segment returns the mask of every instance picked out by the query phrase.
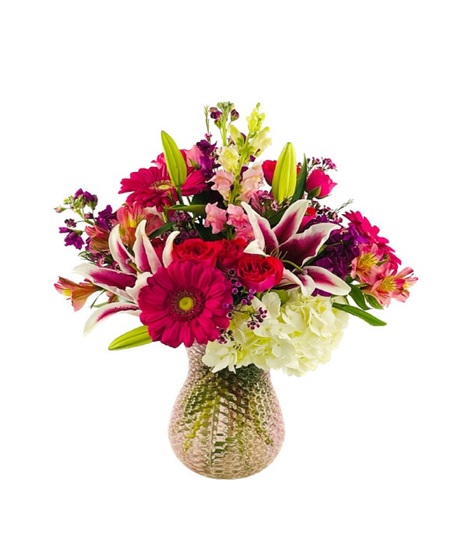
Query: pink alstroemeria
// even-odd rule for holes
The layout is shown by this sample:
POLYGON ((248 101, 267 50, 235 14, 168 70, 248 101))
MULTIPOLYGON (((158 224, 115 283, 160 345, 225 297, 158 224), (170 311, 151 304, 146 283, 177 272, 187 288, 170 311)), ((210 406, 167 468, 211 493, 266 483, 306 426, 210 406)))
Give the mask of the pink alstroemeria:
POLYGON ((280 286, 284 287, 293 284, 299 285, 305 294, 309 295, 316 289, 335 295, 347 295, 350 291, 350 287, 343 280, 324 268, 305 264, 315 257, 328 238, 331 232, 340 226, 332 223, 317 223, 302 232, 298 232, 308 207, 308 200, 298 200, 288 207, 277 226, 272 228, 268 220, 262 217, 257 213, 246 203, 241 203, 247 214, 256 239, 246 248, 244 252, 273 255, 278 254, 283 263, 289 262, 296 267, 292 270, 285 268, 280 286))
POLYGON ((407 267, 396 273, 396 266, 390 262, 387 262, 372 269, 371 277, 367 278, 370 283, 364 291, 372 296, 384 307, 389 306, 392 298, 402 302, 405 302, 409 296, 409 288, 417 281, 417 277, 413 276, 413 268, 407 267))
POLYGON ((145 231, 146 221, 142 220, 137 227, 133 249, 134 254, 130 253, 124 245, 121 237, 119 224, 115 226, 110 233, 109 242, 110 253, 121 270, 104 268, 88 263, 84 263, 75 268, 76 272, 83 275, 93 284, 118 297, 119 301, 109 303, 99 308, 90 316, 85 325, 85 333, 89 332, 98 322, 116 313, 125 312, 136 315, 141 313, 137 302, 139 292, 147 283, 147 279, 156 273, 160 267, 167 267, 172 261, 172 250, 174 238, 180 233, 176 232, 171 233, 166 242, 161 262, 145 231))

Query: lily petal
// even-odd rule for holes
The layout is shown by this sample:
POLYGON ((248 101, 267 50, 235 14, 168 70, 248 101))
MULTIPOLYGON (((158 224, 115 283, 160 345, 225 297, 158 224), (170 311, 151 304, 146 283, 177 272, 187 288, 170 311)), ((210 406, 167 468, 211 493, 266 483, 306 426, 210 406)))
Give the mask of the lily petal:
POLYGON ((132 258, 129 252, 128 252, 121 239, 120 232, 120 225, 118 224, 111 230, 108 241, 110 252, 113 258, 118 264, 121 270, 128 273, 134 273, 133 268, 129 264, 132 258))
POLYGON ((280 251, 284 258, 292 261, 297 264, 303 264, 312 258, 316 256, 320 248, 326 241, 332 231, 339 228, 339 225, 330 223, 318 223, 310 227, 302 233, 295 234, 280 246, 280 251))
POLYGON ((262 217, 252 209, 250 205, 244 202, 241 204, 248 216, 254 235, 258 242, 260 248, 268 254, 276 253, 278 252, 279 244, 275 234, 274 233, 268 220, 262 217))
POLYGON ((143 272, 151 271, 153 274, 162 266, 161 262, 145 231, 146 220, 142 220, 136 228, 134 247, 133 245, 135 262, 138 269, 143 272))
POLYGON ((174 231, 168 236, 162 255, 162 260, 164 267, 168 267, 173 260, 172 255, 173 246, 175 238, 181 233, 178 231, 174 231))
POLYGON ((324 268, 317 266, 308 266, 303 269, 308 274, 307 277, 311 277, 317 288, 334 295, 339 295, 343 296, 348 294, 350 292, 350 288, 348 284, 336 275, 324 268))
POLYGON ((99 322, 108 317, 120 312, 126 312, 130 314, 139 315, 141 310, 134 304, 116 302, 118 303, 110 303, 100 308, 93 312, 86 322, 84 328, 84 333, 86 334, 90 332, 95 326, 99 322))
POLYGON ((273 232, 278 240, 279 243, 283 242, 287 239, 290 239, 298 230, 301 224, 304 215, 308 207, 308 201, 304 199, 297 201, 290 205, 283 215, 279 223, 273 228, 273 232))
POLYGON ((266 256, 265 252, 260 248, 259 243, 256 239, 252 241, 244 248, 244 253, 254 254, 259 255, 266 256))
POLYGON ((129 287, 133 287, 136 282, 136 277, 133 273, 132 275, 119 271, 107 268, 101 268, 95 265, 87 263, 83 263, 74 268, 75 272, 80 274, 89 279, 93 283, 118 296, 123 298, 127 297, 125 290, 129 287))
POLYGON ((300 287, 303 294, 309 296, 312 294, 316 287, 314 282, 310 275, 300 275, 298 276, 289 270, 285 269, 283 273, 282 279, 279 285, 281 287, 296 285, 300 287))

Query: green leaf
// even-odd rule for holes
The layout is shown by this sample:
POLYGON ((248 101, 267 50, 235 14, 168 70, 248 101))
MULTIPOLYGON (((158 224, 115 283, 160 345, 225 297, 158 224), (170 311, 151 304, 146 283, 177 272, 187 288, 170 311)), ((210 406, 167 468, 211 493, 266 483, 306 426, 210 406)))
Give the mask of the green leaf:
POLYGON ((306 185, 307 173, 307 159, 304 153, 301 169, 297 177, 296 188, 293 196, 291 201, 292 203, 302 198, 304 190, 306 185))
POLYGON ((111 342, 108 348, 110 350, 118 350, 135 347, 153 342, 149 335, 147 326, 140 326, 118 337, 111 342))
POLYGON ((364 310, 369 310, 369 306, 366 304, 365 297, 364 293, 361 291, 359 286, 357 285, 352 285, 351 288, 349 295, 360 308, 364 310))
POLYGON ((349 305, 342 304, 333 302, 333 307, 346 312, 350 314, 360 318, 365 321, 371 325, 376 326, 383 326, 387 323, 375 317, 369 313, 356 307, 349 305))
POLYGON ((369 294, 365 294, 366 299, 370 305, 372 307, 376 309, 383 309, 383 307, 374 296, 369 294))
POLYGON ((203 204, 192 204, 188 205, 176 205, 169 207, 169 209, 174 210, 184 211, 192 213, 196 215, 204 216, 205 214, 205 205, 203 204))
POLYGON ((168 172, 172 181, 176 188, 180 188, 185 183, 187 176, 187 166, 181 152, 173 139, 166 132, 162 131, 161 134, 163 149, 168 172))

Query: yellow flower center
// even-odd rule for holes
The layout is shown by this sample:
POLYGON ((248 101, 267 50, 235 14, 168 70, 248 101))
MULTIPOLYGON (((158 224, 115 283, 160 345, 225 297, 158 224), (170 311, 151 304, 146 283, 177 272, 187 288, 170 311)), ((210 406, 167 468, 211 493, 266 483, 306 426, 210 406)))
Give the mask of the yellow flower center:
POLYGON ((378 263, 377 259, 373 253, 369 252, 364 254, 359 257, 357 264, 357 269, 358 271, 363 273, 368 271, 378 263))
POLYGON ((194 307, 195 301, 192 297, 188 296, 184 296, 178 301, 178 305, 181 310, 187 312, 189 311, 194 307))

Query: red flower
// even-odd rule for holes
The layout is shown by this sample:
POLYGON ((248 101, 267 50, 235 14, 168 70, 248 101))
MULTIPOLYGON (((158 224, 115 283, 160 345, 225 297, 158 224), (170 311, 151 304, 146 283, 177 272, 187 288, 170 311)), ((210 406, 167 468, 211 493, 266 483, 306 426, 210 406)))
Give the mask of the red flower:
POLYGON ((227 328, 229 324, 228 313, 232 304, 231 284, 222 272, 210 266, 191 261, 174 261, 166 268, 160 268, 153 276, 148 278, 147 285, 140 290, 138 303, 141 310, 140 319, 143 324, 148 326, 149 335, 153 341, 159 341, 171 347, 177 347, 182 343, 188 348, 196 341, 201 344, 205 344, 218 338, 221 329, 227 328))
POLYGON ((267 160, 263 162, 262 167, 264 177, 267 183, 271 186, 277 162, 276 160, 272 161, 273 160, 267 160))
POLYGON ((306 184, 306 188, 308 192, 316 191, 315 197, 319 198, 323 198, 329 195, 336 184, 325 172, 320 169, 314 169, 307 178, 306 184))
POLYGON ((215 267, 218 249, 218 244, 214 241, 205 241, 199 238, 194 238, 185 240, 180 244, 174 245, 172 253, 173 259, 187 261, 185 260, 193 261, 191 260, 200 261, 215 267))
POLYGON ((283 263, 278 259, 272 256, 264 256, 246 253, 241 256, 236 265, 236 274, 245 287, 260 292, 265 291, 279 284, 282 278, 284 269, 283 263))
POLYGON ((242 255, 247 244, 247 242, 242 238, 235 238, 237 239, 228 240, 224 239, 220 241, 217 241, 218 248, 217 259, 217 263, 220 268, 225 271, 234 268, 237 262, 242 255))

